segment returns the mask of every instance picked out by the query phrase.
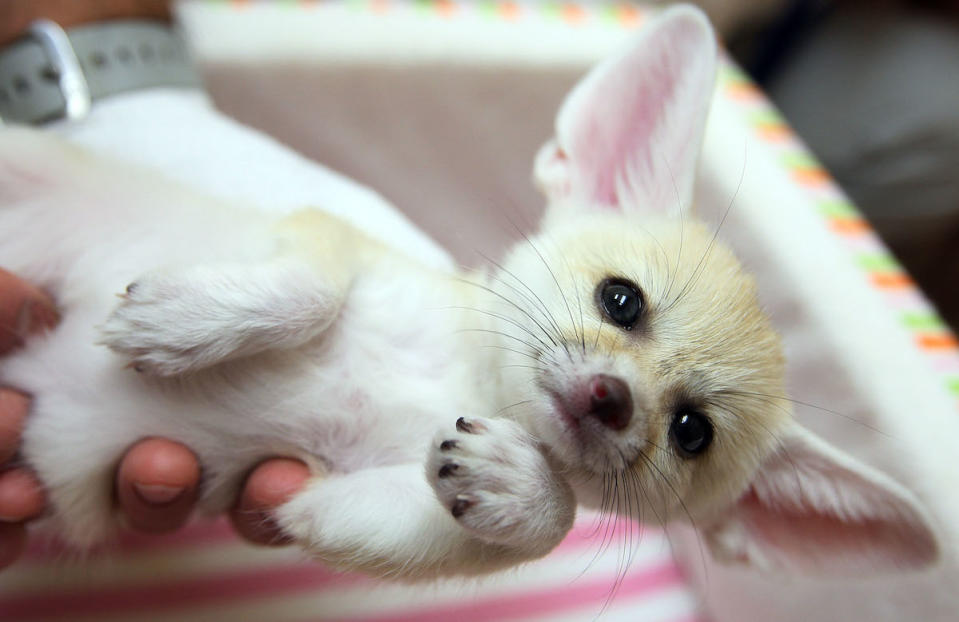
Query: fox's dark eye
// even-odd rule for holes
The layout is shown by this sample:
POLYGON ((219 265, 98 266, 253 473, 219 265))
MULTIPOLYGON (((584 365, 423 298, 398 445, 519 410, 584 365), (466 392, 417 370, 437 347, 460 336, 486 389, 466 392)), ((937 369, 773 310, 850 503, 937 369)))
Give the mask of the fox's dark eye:
POLYGON ((713 438, 713 428, 708 418, 701 413, 692 409, 684 408, 676 412, 670 426, 670 434, 675 445, 681 450, 681 454, 685 457, 691 457, 701 453, 707 449, 713 438))
POLYGON ((631 330, 641 317, 645 304, 641 290, 633 282, 623 279, 607 279, 602 282, 598 289, 598 299, 601 307, 606 316, 615 323, 626 330, 631 330))

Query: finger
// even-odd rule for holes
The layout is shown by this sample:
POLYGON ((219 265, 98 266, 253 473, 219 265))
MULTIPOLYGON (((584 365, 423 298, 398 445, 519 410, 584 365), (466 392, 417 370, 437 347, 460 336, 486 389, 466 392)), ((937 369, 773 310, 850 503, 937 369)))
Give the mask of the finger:
POLYGON ((15 523, 4 523, 0 522, 0 569, 10 565, 21 555, 25 546, 27 538, 26 530, 23 524, 15 523))
POLYGON ((302 461, 284 458, 265 461, 255 468, 248 477, 237 506, 231 511, 230 516, 235 528, 240 535, 253 543, 271 545, 281 545, 289 543, 270 517, 270 511, 282 504, 303 488, 309 476, 309 469, 302 461))
POLYGON ((17 468, 0 472, 0 522, 9 523, 22 522, 36 517, 42 512, 46 502, 45 495, 42 487, 36 476, 26 469, 17 468))
POLYGON ((8 272, 0 268, 0 342, 0 354, 22 344, 25 335, 46 330, 57 324, 59 318, 52 300, 46 293, 8 272))
POLYGON ((128 451, 122 460, 117 473, 116 489, 118 501, 130 527, 140 531, 158 533, 176 530, 184 524, 193 510, 197 496, 200 468, 195 455, 185 445, 164 439, 150 438, 139 442, 128 451))
POLYGON ((0 464, 5 463, 13 457, 19 448, 21 435, 29 408, 30 401, 28 397, 11 389, 0 388, 0 464))

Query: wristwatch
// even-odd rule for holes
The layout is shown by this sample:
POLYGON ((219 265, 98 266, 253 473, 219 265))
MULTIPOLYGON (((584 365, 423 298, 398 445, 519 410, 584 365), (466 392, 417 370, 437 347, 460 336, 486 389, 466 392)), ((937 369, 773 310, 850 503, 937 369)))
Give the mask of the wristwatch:
POLYGON ((33 23, 25 35, 0 50, 0 123, 37 124, 62 118, 79 119, 86 115, 95 100, 123 92, 155 87, 197 88, 200 84, 199 76, 190 60, 185 44, 177 32, 166 23, 146 20, 118 20, 81 25, 65 30, 50 20, 39 20, 33 23))

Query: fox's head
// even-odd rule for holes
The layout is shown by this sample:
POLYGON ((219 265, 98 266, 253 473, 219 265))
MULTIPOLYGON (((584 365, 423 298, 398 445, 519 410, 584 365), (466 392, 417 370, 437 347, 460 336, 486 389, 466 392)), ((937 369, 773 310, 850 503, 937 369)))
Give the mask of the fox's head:
POLYGON ((555 138, 543 147, 536 160, 536 179, 550 201, 540 233, 517 244, 493 279, 509 318, 502 327, 511 337, 510 399, 522 403, 528 426, 579 485, 581 501, 652 522, 688 519, 701 529, 711 550, 720 558, 759 565, 811 569, 922 567, 938 558, 938 542, 919 503, 904 487, 819 440, 794 420, 784 386, 784 362, 780 340, 758 303, 754 282, 716 233, 691 216, 695 171, 714 82, 717 51, 710 25, 699 11, 681 6, 652 19, 624 52, 598 65, 573 89, 558 113, 555 138))

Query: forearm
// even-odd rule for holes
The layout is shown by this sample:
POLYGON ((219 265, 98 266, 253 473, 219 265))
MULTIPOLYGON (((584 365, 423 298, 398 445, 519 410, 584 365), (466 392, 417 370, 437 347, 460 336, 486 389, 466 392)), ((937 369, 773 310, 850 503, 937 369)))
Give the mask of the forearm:
POLYGON ((21 36, 32 21, 42 18, 52 20, 65 28, 75 25, 95 21, 136 17, 169 20, 171 0, 0 0, 0 46, 21 36))

